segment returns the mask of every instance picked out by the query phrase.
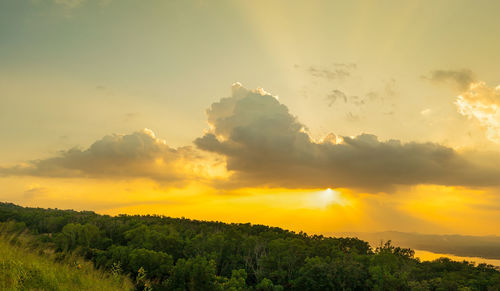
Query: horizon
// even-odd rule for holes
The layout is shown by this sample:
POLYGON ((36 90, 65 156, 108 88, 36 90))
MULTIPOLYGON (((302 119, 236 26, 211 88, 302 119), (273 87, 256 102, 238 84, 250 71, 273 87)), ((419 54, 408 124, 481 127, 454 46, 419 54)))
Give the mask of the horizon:
POLYGON ((277 225, 254 223, 250 221, 234 222, 230 221, 218 220, 194 219, 189 217, 181 216, 171 216, 167 214, 149 213, 142 214, 126 213, 120 213, 112 214, 100 213, 93 210, 84 208, 80 209, 51 207, 42 207, 34 205, 26 205, 16 204, 9 201, 0 201, 0 203, 10 204, 27 208, 35 208, 51 210, 71 211, 80 212, 92 212, 99 215, 116 216, 124 215, 133 216, 158 216, 167 218, 178 219, 199 220, 197 221, 233 224, 245 224, 258 225, 281 228, 285 230, 298 233, 299 232, 303 232, 309 235, 321 235, 334 237, 336 233, 342 235, 351 233, 352 234, 372 234, 395 233, 407 234, 426 235, 450 236, 469 237, 481 237, 485 238, 492 237, 496 238, 500 236, 495 234, 476 235, 453 233, 440 233, 408 232, 390 229, 381 231, 352 232, 334 232, 336 231, 317 233, 307 233, 300 229, 296 230, 283 227, 277 225))
POLYGON ((8 204, 19 207, 47 210, 83 212, 91 212, 97 215, 104 215, 112 217, 133 216, 145 217, 154 216, 164 219, 183 220, 195 221, 206 223, 220 223, 228 225, 240 225, 261 226, 273 228, 278 228, 295 234, 302 233, 308 236, 319 235, 328 238, 355 238, 367 242, 372 251, 376 252, 377 248, 382 247, 385 242, 390 242, 402 248, 407 248, 414 251, 414 257, 422 261, 432 261, 442 258, 447 258, 459 262, 466 261, 475 265, 484 264, 491 265, 498 269, 500 268, 500 249, 498 246, 500 241, 500 237, 495 235, 479 236, 471 236, 455 234, 426 234, 411 232, 392 231, 374 232, 308 233, 284 228, 277 226, 261 224, 256 224, 249 222, 228 222, 216 220, 204 220, 194 219, 187 217, 173 217, 165 215, 151 214, 127 214, 123 213, 114 215, 100 214, 90 210, 83 210, 48 208, 34 207, 17 205, 9 202, 0 202, 0 204, 8 204), (485 237, 487 239, 498 239, 495 241, 484 241, 485 237))

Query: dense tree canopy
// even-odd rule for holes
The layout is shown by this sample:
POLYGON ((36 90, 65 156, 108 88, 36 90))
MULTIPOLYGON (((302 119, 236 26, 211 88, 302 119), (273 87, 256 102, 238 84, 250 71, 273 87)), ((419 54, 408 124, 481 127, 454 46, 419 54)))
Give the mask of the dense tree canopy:
POLYGON ((121 215, 114 217, 83 211, 31 208, 25 208, 11 204, 0 203, 0 218, 4 231, 20 231, 27 229, 44 243, 51 244, 61 255, 76 252, 93 261, 97 267, 129 274, 135 281, 138 290, 258 290, 266 291, 283 290, 500 290, 500 272, 492 266, 481 264, 477 266, 467 262, 455 262, 444 258, 431 262, 421 262, 415 258, 412 250, 392 246, 389 241, 374 250, 364 241, 354 238, 334 238, 293 232, 274 227, 246 224, 231 224, 154 216, 137 216, 121 215))

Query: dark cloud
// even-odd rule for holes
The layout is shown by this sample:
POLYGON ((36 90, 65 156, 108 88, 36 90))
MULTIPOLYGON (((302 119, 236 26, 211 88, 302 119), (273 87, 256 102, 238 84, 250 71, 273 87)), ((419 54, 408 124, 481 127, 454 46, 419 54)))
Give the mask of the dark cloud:
POLYGON ((343 142, 335 143, 339 138, 332 134, 321 142, 314 142, 307 133, 304 126, 276 98, 262 90, 248 90, 236 83, 233 87, 232 96, 215 103, 206 111, 212 130, 194 141, 200 149, 224 155, 227 161, 227 169, 234 173, 230 180, 236 187, 245 186, 263 186, 296 188, 323 187, 349 187, 374 191, 389 191, 396 185, 432 184, 447 185, 481 186, 500 185, 500 172, 497 166, 486 167, 476 164, 464 155, 450 148, 434 143, 403 143, 397 140, 381 141, 374 135, 364 134, 354 137, 342 137, 343 142))
POLYGON ((95 142, 86 150, 75 148, 66 151, 62 151, 55 157, 32 161, 26 164, 4 168, 0 168, 0 175, 26 175, 52 177, 92 177, 96 178, 119 177, 127 178, 132 177, 146 177, 161 181, 178 181, 186 179, 188 175, 183 166, 198 158, 194 151, 189 146, 177 149, 170 148, 163 140, 156 138, 151 130, 145 129, 128 135, 108 135, 95 142))
POLYGON ((476 81, 475 74, 469 69, 463 69, 461 70, 437 70, 431 71, 430 76, 426 77, 425 76, 422 78, 435 82, 452 82, 456 86, 458 90, 463 91, 467 90, 470 84, 476 81))

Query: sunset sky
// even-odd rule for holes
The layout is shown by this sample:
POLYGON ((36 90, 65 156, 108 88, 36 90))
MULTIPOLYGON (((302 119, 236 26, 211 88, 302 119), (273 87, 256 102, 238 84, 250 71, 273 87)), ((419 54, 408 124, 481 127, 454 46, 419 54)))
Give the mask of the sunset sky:
POLYGON ((33 0, 0 0, 0 200, 28 206, 90 210, 105 214, 158 214, 195 219, 258 223, 313 233, 382 231, 389 230, 441 234, 500 235, 500 5, 499 1, 235 1, 33 0))

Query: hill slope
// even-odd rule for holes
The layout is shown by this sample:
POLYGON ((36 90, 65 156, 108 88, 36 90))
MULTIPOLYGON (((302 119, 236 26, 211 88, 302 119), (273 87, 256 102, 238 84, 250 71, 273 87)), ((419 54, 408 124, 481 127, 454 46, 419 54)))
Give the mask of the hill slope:
POLYGON ((54 256, 48 254, 40 255, 23 247, 13 245, 7 242, 7 238, 3 237, 0 240, 0 289, 3 290, 109 290, 133 290, 133 285, 129 279, 119 275, 114 276, 95 269, 91 263, 80 260, 76 261, 72 264, 56 262, 54 260, 54 256))

